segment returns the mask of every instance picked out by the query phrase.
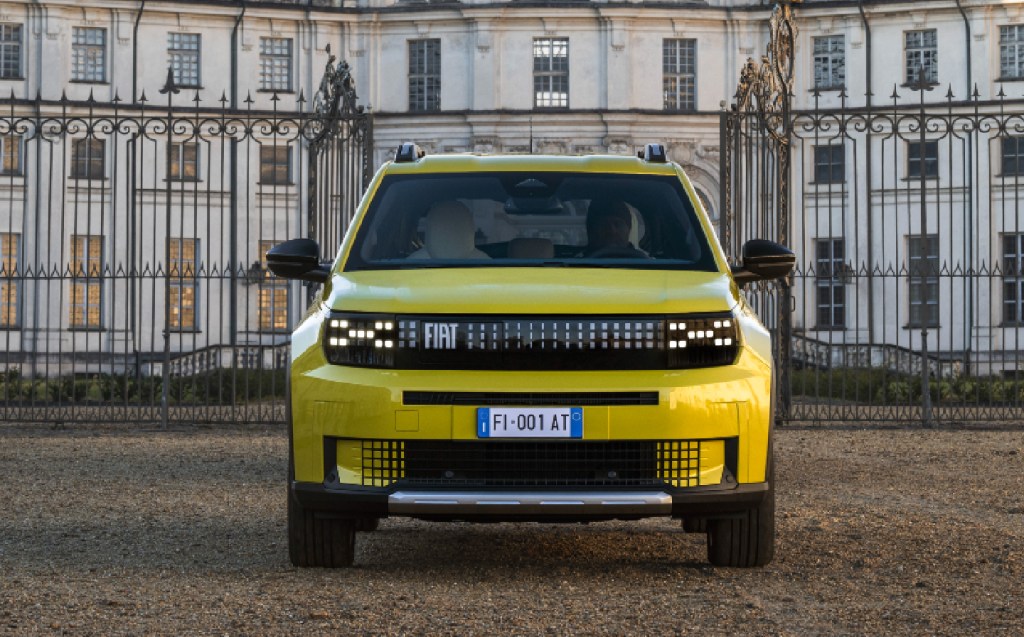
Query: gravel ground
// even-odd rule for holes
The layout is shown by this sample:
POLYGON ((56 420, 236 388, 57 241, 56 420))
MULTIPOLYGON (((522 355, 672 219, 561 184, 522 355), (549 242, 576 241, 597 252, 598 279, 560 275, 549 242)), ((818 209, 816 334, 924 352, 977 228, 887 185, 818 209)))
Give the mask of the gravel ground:
POLYGON ((1021 634, 1024 616, 1024 435, 1019 431, 783 430, 778 433, 778 543, 775 563, 761 570, 713 569, 705 563, 703 536, 686 534, 671 520, 545 526, 533 524, 448 525, 393 519, 357 540, 357 568, 336 571, 296 570, 286 560, 284 488, 286 437, 282 431, 255 427, 193 428, 165 432, 104 427, 58 430, 6 426, 0 429, 0 634, 473 634, 1021 634))

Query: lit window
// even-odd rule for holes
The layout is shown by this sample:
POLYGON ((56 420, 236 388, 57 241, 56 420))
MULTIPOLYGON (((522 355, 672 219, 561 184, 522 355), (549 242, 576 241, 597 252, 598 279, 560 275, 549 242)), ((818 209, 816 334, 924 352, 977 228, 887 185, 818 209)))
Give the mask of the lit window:
POLYGON ((179 181, 199 181, 199 162, 198 143, 172 143, 168 177, 170 180, 179 181))
POLYGON ((5 175, 22 175, 22 161, 21 157, 22 149, 22 139, 20 136, 8 134, 9 135, 0 135, 0 174, 5 175))
POLYGON ((259 327, 260 331, 289 331, 288 308, 289 287, 288 282, 273 275, 267 267, 265 253, 279 242, 271 240, 269 241, 260 241, 259 252, 262 268, 264 275, 258 290, 258 307, 259 327))
POLYGON ((197 328, 198 271, 199 261, 198 240, 190 238, 170 238, 169 243, 169 270, 170 314, 168 318, 168 327, 173 330, 192 330, 197 328))
POLYGON ((19 326, 20 276, 18 265, 20 242, 20 235, 13 233, 0 233, 0 328, 10 328, 19 326))
POLYGON ((70 325, 74 328, 101 328, 101 305, 103 269, 102 235, 71 235, 71 281, 70 325))

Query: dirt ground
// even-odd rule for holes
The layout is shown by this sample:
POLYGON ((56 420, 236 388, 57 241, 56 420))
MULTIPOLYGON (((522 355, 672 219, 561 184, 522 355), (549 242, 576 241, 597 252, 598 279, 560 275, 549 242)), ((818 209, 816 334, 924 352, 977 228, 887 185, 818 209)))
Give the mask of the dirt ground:
POLYGON ((13 635, 276 634, 630 634, 950 634, 1021 634, 1024 616, 1024 435, 1021 431, 787 429, 777 432, 778 542, 775 562, 762 570, 715 569, 705 563, 704 536, 687 534, 669 519, 577 525, 500 524, 496 525, 438 524, 392 519, 358 540, 355 568, 335 571, 294 569, 287 560, 284 484, 287 440, 283 430, 258 427, 184 428, 168 432, 97 427, 58 430, 4 425, 0 430, 0 633, 13 635))

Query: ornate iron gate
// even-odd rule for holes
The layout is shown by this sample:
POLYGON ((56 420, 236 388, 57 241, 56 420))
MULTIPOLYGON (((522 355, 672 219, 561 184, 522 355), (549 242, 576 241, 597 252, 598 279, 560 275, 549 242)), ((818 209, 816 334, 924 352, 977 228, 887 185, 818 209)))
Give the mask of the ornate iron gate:
POLYGON ((774 333, 779 375, 778 417, 785 421, 932 425, 955 423, 1018 426, 1024 417, 1024 101, 999 92, 993 99, 982 99, 977 89, 965 99, 926 81, 923 67, 912 82, 883 91, 869 91, 853 105, 844 87, 827 99, 815 88, 809 109, 792 108, 792 54, 796 31, 790 1, 775 5, 770 24, 771 43, 761 62, 747 62, 733 108, 721 116, 723 237, 728 250, 738 258, 743 241, 760 236, 786 244, 798 254, 798 268, 786 282, 751 287, 746 294, 774 333), (876 103, 872 95, 889 95, 876 103))
POLYGON ((0 422, 281 422, 290 330, 309 303, 299 284, 270 277, 262 256, 273 243, 303 235, 317 239, 331 257, 366 186, 371 172, 372 120, 359 106, 347 64, 335 65, 332 55, 310 114, 301 92, 291 109, 281 109, 283 95, 247 97, 240 108, 232 108, 227 98, 208 106, 180 91, 169 76, 159 99, 109 102, 10 98, 0 101, 0 143, 3 147, 0 197, 0 422))
MULTIPOLYGON (((743 69, 732 108, 721 115, 722 155, 721 175, 722 227, 723 245, 728 253, 737 257, 741 254, 743 243, 753 238, 769 239, 788 246, 790 227, 791 98, 793 78, 793 54, 797 30, 789 1, 776 4, 769 21, 770 41, 765 55, 758 61, 749 58, 743 69)), ((790 412, 792 398, 790 391, 790 343, 792 333, 790 280, 749 286, 746 296, 773 334, 773 344, 778 371, 777 418, 785 418, 790 412)))

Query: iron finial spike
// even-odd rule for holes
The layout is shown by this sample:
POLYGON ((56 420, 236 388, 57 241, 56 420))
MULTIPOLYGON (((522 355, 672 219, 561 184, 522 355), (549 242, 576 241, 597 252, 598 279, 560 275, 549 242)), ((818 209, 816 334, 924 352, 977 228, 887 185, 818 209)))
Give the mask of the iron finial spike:
POLYGON ((160 94, 177 94, 180 92, 175 82, 173 73, 173 69, 169 64, 167 71, 167 75, 164 86, 159 91, 160 94))

